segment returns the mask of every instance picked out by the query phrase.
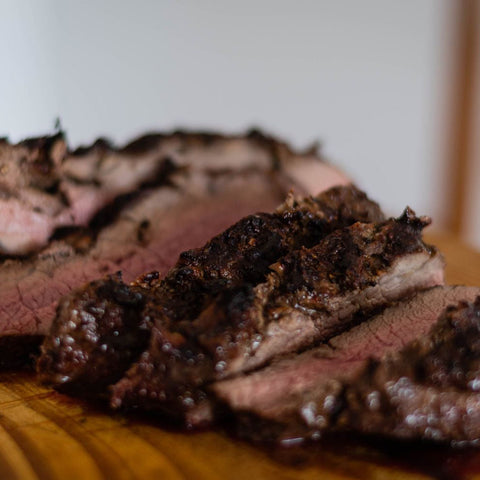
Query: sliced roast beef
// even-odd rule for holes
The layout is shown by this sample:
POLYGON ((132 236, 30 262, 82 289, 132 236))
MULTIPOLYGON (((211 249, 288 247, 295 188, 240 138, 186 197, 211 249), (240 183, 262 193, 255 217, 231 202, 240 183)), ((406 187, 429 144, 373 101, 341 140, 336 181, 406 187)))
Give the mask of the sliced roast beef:
POLYGON ((430 332, 381 360, 373 358, 360 374, 346 383, 343 398, 344 405, 337 419, 337 428, 359 431, 363 433, 378 434, 405 439, 425 439, 450 442, 478 442, 480 438, 480 295, 473 301, 469 297, 457 305, 447 308, 430 332))
POLYGON ((51 219, 61 214, 66 209, 65 200, 59 191, 60 177, 58 168, 67 153, 67 147, 62 134, 27 140, 16 145, 11 145, 5 140, 0 141, 0 209, 2 213, 0 221, 0 254, 13 254, 24 253, 34 248, 45 244, 52 231, 51 219))
POLYGON ((286 255, 271 267, 273 271, 264 282, 255 287, 246 285, 224 290, 192 321, 170 318, 167 311, 156 302, 147 302, 145 312, 154 322, 149 348, 121 381, 113 387, 112 405, 163 410, 182 419, 189 425, 209 421, 209 399, 203 387, 210 382, 260 367, 277 356, 309 347, 316 342, 322 342, 348 327, 360 311, 367 312, 399 299, 412 292, 443 283, 443 259, 433 247, 426 246, 421 239, 421 231, 430 221, 426 218, 417 218, 408 208, 402 217, 381 223, 357 223, 352 226, 335 231, 310 249, 303 247, 286 255))
MULTIPOLYGON (((333 188, 315 197, 297 201, 292 196, 273 214, 264 213, 247 216, 208 242, 204 247, 182 253, 178 262, 162 281, 153 282, 150 274, 147 288, 140 292, 136 283, 128 287, 118 278, 109 277, 103 282, 96 282, 72 293, 62 301, 50 333, 43 346, 39 366, 45 379, 70 391, 77 390, 84 391, 87 383, 92 382, 92 390, 98 391, 112 383, 112 375, 123 375, 130 357, 128 348, 118 349, 117 343, 123 341, 125 346, 136 327, 130 318, 132 312, 122 303, 116 301, 112 291, 130 292, 129 297, 142 296, 134 307, 139 317, 137 323, 143 332, 158 312, 173 322, 192 322, 220 292, 264 281, 270 265, 286 254, 302 246, 312 246, 335 229, 360 221, 380 221, 384 217, 378 205, 367 198, 365 194, 352 186, 333 188), (109 363, 114 366, 102 377, 103 365, 107 364, 109 355, 117 355, 121 355, 123 350, 127 358, 109 363), (125 315, 124 326, 121 315, 125 315)), ((139 283, 145 285, 145 276, 139 283)), ((136 345, 131 350, 136 352, 136 345)))
POLYGON ((163 183, 166 177, 165 172, 172 166, 168 157, 155 155, 129 156, 109 148, 103 143, 97 144, 84 155, 74 155, 68 154, 66 145, 61 136, 57 136, 34 139, 15 145, 0 144, 0 158, 3 163, 0 188, 4 193, 0 199, 0 210, 2 214, 0 226, 0 253, 12 255, 22 255, 37 251, 47 245, 51 237, 58 228, 77 226, 86 226, 95 214, 119 196, 135 191, 144 183, 163 183))
POLYGON ((97 141, 93 146, 68 153, 62 135, 29 140, 16 145, 0 143, 0 193, 6 226, 0 229, 0 250, 14 255, 3 257, 0 267, 0 277, 3 287, 0 296, 0 339, 6 347, 1 349, 0 362, 11 364, 21 345, 35 344, 48 331, 58 298, 87 282, 121 270, 126 280, 131 281, 143 272, 155 269, 164 272, 171 267, 181 251, 198 246, 242 217, 255 211, 272 209, 281 202, 292 186, 298 194, 315 193, 336 183, 344 183, 348 180, 336 170, 323 162, 315 152, 295 153, 284 143, 256 132, 243 136, 229 136, 176 132, 172 134, 148 134, 118 150, 105 141, 97 141), (24 257, 17 255, 47 242, 47 246, 24 257), (309 169, 311 174, 309 182, 303 177, 309 169), (69 215, 78 206, 80 214, 69 215), (20 243, 15 240, 19 231, 22 237, 20 243), (86 228, 77 228, 90 220, 86 228))
MULTIPOLYGON (((243 174, 224 174, 212 179, 210 175, 198 174, 180 177, 183 186, 166 186, 146 192, 122 210, 111 224, 107 225, 94 237, 88 233, 84 238, 86 246, 80 248, 66 239, 54 241, 48 248, 31 258, 6 260, 0 267, 0 276, 3 288, 0 294, 0 336, 10 338, 8 343, 12 348, 27 335, 43 336, 49 331, 58 299, 88 281, 121 270, 125 279, 130 282, 143 272, 156 269, 165 272, 172 266, 181 251, 204 242, 237 219, 239 215, 244 215, 263 208, 274 208, 285 193, 271 176, 257 172, 247 172, 243 174)), ((0 357, 7 364, 12 360, 8 350, 4 350, 5 354, 0 357)))
MULTIPOLYGON (((412 341, 427 333, 445 308, 462 300, 473 301, 480 293, 480 287, 445 286, 433 288, 416 294, 408 300, 401 301, 339 336, 332 338, 329 342, 302 354, 281 360, 268 367, 252 373, 235 378, 214 383, 210 388, 225 406, 237 416, 242 435, 254 439, 291 442, 306 438, 317 438, 322 432, 345 428, 354 428, 364 432, 387 433, 400 436, 391 426, 396 425, 399 430, 407 426, 406 414, 414 415, 414 408, 407 408, 408 400, 399 394, 402 382, 407 383, 407 377, 401 380, 394 395, 383 397, 404 373, 396 366, 394 381, 386 380, 385 369, 392 361, 376 361, 388 354, 398 352, 412 341), (407 407, 401 419, 395 408, 401 409, 407 407), (397 402, 396 407, 391 403, 392 399, 397 402)), ((405 361, 401 364, 414 372, 419 368, 420 362, 405 361)), ((450 355, 451 364, 438 365, 438 373, 444 373, 457 361, 450 355)), ((432 374, 420 366, 423 372, 438 386, 432 374)), ((413 385, 403 392, 407 398, 413 389, 413 385)), ((450 378, 455 375, 455 371, 450 371, 445 378, 450 378)))
MULTIPOLYGON (((151 325, 148 319, 139 318, 138 313, 143 307, 145 300, 145 289, 151 288, 153 282, 158 279, 158 274, 147 275, 143 280, 127 286, 121 282, 120 273, 103 280, 94 281, 88 284, 74 295, 69 295, 60 301, 57 314, 64 321, 55 323, 56 336, 50 340, 58 348, 49 348, 48 357, 42 356, 38 364, 43 368, 49 368, 48 362, 56 366, 67 365, 74 368, 76 373, 75 381, 81 386, 85 397, 95 397, 104 393, 105 385, 115 382, 145 348, 148 343, 151 325), (76 335, 73 326, 82 335, 81 343, 76 335), (95 358, 94 368, 85 368, 92 366, 92 354, 95 358), (96 354, 95 348, 99 349, 102 355, 96 354)), ((68 371, 64 368, 61 373, 59 367, 55 373, 57 383, 65 382, 68 371)))
POLYGON ((172 134, 152 134, 142 137, 117 150, 105 141, 97 141, 92 146, 69 153, 62 134, 27 140, 11 146, 7 141, 0 142, 0 253, 12 255, 22 255, 46 247, 50 238, 58 228, 87 225, 94 215, 118 196, 137 191, 144 184, 164 184, 167 171, 172 168, 191 168, 214 172, 233 170, 237 171, 252 168, 264 171, 275 169, 282 170, 287 179, 286 185, 297 187, 307 193, 316 193, 329 186, 347 182, 346 177, 334 168, 320 161, 316 152, 294 153, 287 144, 255 131, 246 136, 230 136, 176 132, 172 134))

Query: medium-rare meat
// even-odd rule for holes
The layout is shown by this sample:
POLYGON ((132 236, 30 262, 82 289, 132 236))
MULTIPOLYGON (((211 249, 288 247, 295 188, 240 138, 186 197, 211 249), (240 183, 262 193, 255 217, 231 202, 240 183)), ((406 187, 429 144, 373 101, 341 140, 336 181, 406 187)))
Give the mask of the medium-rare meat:
POLYGON ((121 381, 113 387, 112 405, 161 410, 180 418, 190 425, 211 421, 208 397, 203 387, 210 382, 260 367, 277 356, 309 347, 316 342, 322 342, 348 327, 360 311, 367 312, 419 290, 443 283, 443 260, 436 250, 422 242, 421 233, 430 219, 417 217, 408 208, 399 219, 392 219, 379 223, 358 223, 330 234, 310 249, 303 247, 284 256, 274 265, 265 282, 254 287, 247 285, 224 290, 205 307, 194 321, 172 320, 158 302, 147 302, 145 312, 154 323, 149 347, 121 381))
POLYGON ((45 247, 56 230, 62 228, 76 226, 86 226, 95 214, 117 197, 139 189, 143 183, 160 184, 165 180, 165 171, 170 168, 171 163, 168 157, 160 155, 126 155, 121 151, 115 151, 103 142, 98 142, 82 155, 69 154, 64 140, 61 134, 52 137, 43 137, 22 142, 16 145, 0 144, 0 159, 2 166, 0 173, 0 210, 2 214, 0 224, 0 253, 12 255, 24 255, 45 247))
POLYGON ((51 223, 52 219, 60 215, 66 209, 66 201, 59 189, 60 182, 58 168, 67 153, 67 147, 62 134, 52 136, 26 140, 16 145, 10 145, 6 139, 0 140, 0 210, 2 214, 0 220, 0 254, 21 254, 45 243, 52 231, 51 223))
POLYGON ((94 215, 117 197, 137 190, 144 184, 162 184, 165 180, 165 172, 173 166, 180 168, 185 167, 213 172, 254 168, 263 171, 278 169, 284 172, 292 186, 296 185, 306 193, 316 193, 329 186, 346 182, 345 176, 331 166, 319 161, 317 152, 295 153, 284 143, 255 131, 246 136, 227 136, 178 132, 171 134, 152 134, 141 137, 118 150, 105 141, 96 141, 91 148, 81 148, 70 154, 62 134, 26 140, 13 146, 5 140, 0 141, 0 253, 12 255, 22 255, 45 247, 56 230, 60 228, 87 225, 94 215))
MULTIPOLYGON (((426 334, 447 306, 463 300, 473 301, 480 293, 480 287, 447 286, 434 288, 419 293, 388 308, 344 333, 331 339, 328 343, 307 351, 300 355, 288 357, 254 373, 214 383, 210 387, 221 403, 236 415, 240 432, 244 436, 257 440, 292 442, 307 438, 316 438, 324 432, 348 427, 367 432, 385 433, 396 435, 391 425, 407 426, 406 417, 400 418, 393 405, 388 403, 393 397, 385 397, 385 407, 380 408, 378 403, 384 401, 384 390, 390 388, 404 373, 397 366, 394 370, 396 377, 394 383, 374 374, 375 369, 385 375, 385 367, 393 362, 376 361, 391 353, 398 352, 410 342, 426 334)), ((408 360, 402 363, 414 372, 421 363, 408 360)), ((444 372, 445 362, 436 372, 444 372)), ((454 370, 445 377, 456 375, 454 370)), ((408 414, 414 414, 414 409, 410 408, 408 414)), ((434 376, 429 376, 435 385, 434 376)), ((426 367, 420 367, 425 374, 426 367)))
POLYGON ((373 358, 360 374, 346 383, 343 398, 344 405, 337 419, 337 428, 359 431, 363 433, 376 434, 405 439, 425 439, 450 442, 479 442, 480 436, 480 295, 473 301, 461 301, 458 305, 447 308, 430 332, 407 345, 401 351, 393 353, 381 360, 373 358))
POLYGON ((237 219, 237 215, 244 215, 263 208, 271 208, 278 204, 284 192, 283 188, 276 188, 270 176, 256 172, 247 172, 243 174, 224 174, 213 179, 208 175, 196 175, 187 179, 181 178, 182 185, 166 186, 148 191, 120 211, 113 222, 103 227, 95 237, 87 235, 87 248, 78 248, 65 239, 54 241, 37 255, 27 259, 7 259, 0 267, 0 276, 3 288, 0 294, 0 337, 7 339, 1 357, 7 365, 12 358, 8 351, 8 347, 16 348, 15 344, 24 341, 24 336, 42 336, 49 332, 58 299, 89 281, 121 270, 126 281, 131 281, 143 272, 155 269, 165 272, 171 267, 181 251, 204 242, 237 219))
POLYGON ((62 136, 33 139, 13 146, 4 141, 0 145, 0 187, 3 212, 9 212, 14 204, 23 210, 12 219, 0 229, 0 242, 6 247, 1 251, 15 254, 3 258, 0 267, 1 290, 0 299, 0 361, 8 364, 17 358, 20 345, 34 345, 49 330, 58 298, 87 282, 121 270, 127 282, 144 272, 155 269, 164 272, 171 267, 181 251, 198 246, 243 216, 261 210, 273 209, 293 186, 299 194, 315 193, 334 184, 347 182, 347 178, 319 159, 315 152, 295 153, 286 144, 256 132, 243 136, 227 136, 176 132, 168 135, 155 134, 144 136, 118 150, 104 141, 98 141, 91 147, 68 153, 62 136), (39 214, 37 205, 54 205, 41 211, 43 226, 36 231, 29 217, 39 214), (57 222, 76 205, 84 212, 79 216, 70 217, 69 223, 57 222), (46 246, 24 257, 17 255, 47 242, 46 246), (84 229, 71 231, 64 228, 84 226, 90 217, 90 224, 84 229), (16 235, 21 231, 22 243, 10 242, 16 235), (303 177, 309 169, 311 174, 310 183, 303 177))
MULTIPOLYGON (((42 348, 43 353, 39 361, 39 368, 48 380, 70 391, 77 390, 84 392, 86 385, 91 384, 91 391, 98 391, 120 378, 132 360, 131 352, 138 351, 137 343, 129 350, 126 346, 137 330, 146 332, 158 310, 172 322, 193 322, 220 292, 264 281, 270 265, 286 254, 303 246, 312 246, 335 229, 360 221, 381 221, 383 215, 378 205, 367 198, 365 194, 352 186, 333 188, 315 197, 298 200, 291 197, 273 213, 263 213, 247 216, 211 240, 204 247, 182 253, 178 262, 162 281, 157 281, 158 276, 149 275, 147 282, 144 276, 139 282, 144 288, 138 289, 138 283, 128 286, 118 278, 109 278, 86 286, 63 299, 49 335, 42 348), (127 304, 117 299, 116 290, 129 298, 127 304), (137 323, 130 317, 137 312, 137 323), (131 298, 138 298, 132 304, 131 298), (102 368, 108 364, 110 368, 102 368)), ((139 338, 146 339, 142 332, 139 338)))

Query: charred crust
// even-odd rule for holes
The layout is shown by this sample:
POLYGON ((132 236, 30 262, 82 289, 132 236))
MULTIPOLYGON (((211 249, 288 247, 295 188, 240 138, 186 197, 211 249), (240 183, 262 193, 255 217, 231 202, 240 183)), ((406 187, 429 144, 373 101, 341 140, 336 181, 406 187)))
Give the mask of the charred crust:
MULTIPOLYGON (((122 147, 116 147, 109 139, 102 137, 95 140, 92 144, 80 146, 68 152, 74 157, 81 157, 94 152, 116 152, 127 155, 139 156, 157 148, 161 142, 176 139, 180 141, 179 149, 183 150, 191 145, 197 145, 210 146, 216 142, 244 138, 255 143, 270 152, 272 156, 273 167, 277 166, 278 160, 294 154, 293 149, 286 143, 273 136, 263 132, 259 129, 253 128, 244 135, 222 134, 206 131, 175 130, 170 133, 156 132, 147 133, 130 141, 122 147)), ((62 130, 53 135, 28 138, 17 144, 31 151, 36 150, 49 152, 58 140, 66 141, 65 134, 62 130)), ((317 145, 315 144, 306 149, 301 155, 308 155, 317 154, 317 145)), ((7 137, 1 137, 0 142, 9 144, 7 137)))
MULTIPOLYGON (((303 246, 312 247, 333 231, 357 221, 376 221, 384 219, 378 205, 350 186, 337 189, 306 200, 299 200, 274 213, 264 213, 248 216, 208 242, 201 248, 184 252, 173 269, 161 281, 156 274, 141 278, 129 286, 116 277, 109 277, 99 283, 93 284, 71 297, 71 302, 78 302, 77 311, 85 311, 92 320, 92 329, 107 315, 116 329, 123 329, 125 337, 146 325, 154 325, 151 331, 150 344, 126 377, 113 388, 113 404, 154 406, 169 412, 185 412, 206 399, 202 386, 224 375, 224 371, 232 359, 250 349, 259 327, 252 310, 257 308, 257 287, 270 276, 269 266, 303 246), (89 305, 96 305, 106 302, 103 312, 89 310, 89 305)), ((98 374, 104 372, 105 359, 111 355, 119 365, 131 364, 134 354, 127 349, 127 360, 121 356, 121 352, 107 330, 100 335, 107 339, 107 353, 101 351, 99 341, 92 346, 81 334, 75 333, 75 348, 89 350, 90 367, 85 366, 84 372, 99 365, 98 374)), ((43 359, 43 368, 50 372, 49 379, 55 378, 55 355, 66 353, 51 344, 45 347, 43 358, 53 358, 50 364, 43 359)), ((85 377, 81 367, 79 375, 67 382, 73 389, 80 388, 79 379, 85 377)), ((72 366, 68 358, 59 362, 61 371, 68 371, 72 366)), ((113 378, 109 373, 97 382, 103 386, 113 378)), ((148 226, 140 225, 139 236, 140 241, 148 226)), ((138 345, 134 343, 132 350, 138 355, 138 345)), ((65 319, 67 310, 56 317, 65 319)), ((63 324, 58 319, 57 330, 63 324)))
POLYGON ((28 138, 24 140, 19 142, 18 145, 24 147, 28 150, 45 150, 48 152, 55 143, 60 140, 65 141, 65 135, 62 130, 54 135, 28 138))
MULTIPOLYGON (((72 153, 68 151, 63 132, 59 132, 54 135, 27 139, 15 145, 18 151, 17 162, 22 177, 27 179, 28 187, 38 191, 33 193, 50 195, 54 209, 68 210, 71 206, 67 193, 69 188, 75 185, 84 185, 94 188, 103 188, 101 181, 92 174, 90 178, 77 178, 70 167, 70 161, 82 161, 82 157, 92 152, 100 157, 94 167, 100 165, 107 152, 130 155, 134 157, 148 151, 154 151, 158 142, 168 141, 173 139, 182 147, 194 147, 237 139, 247 140, 270 152, 271 168, 261 167, 262 174, 268 175, 272 173, 271 169, 279 169, 281 161, 293 153, 288 145, 257 130, 250 132, 247 136, 237 135, 224 135, 215 133, 179 131, 171 133, 153 133, 142 136, 120 148, 113 146, 109 141, 102 138, 95 141, 91 146, 79 147, 72 153), (66 171, 62 170, 63 160, 68 160, 66 171)), ((159 164, 157 170, 133 192, 119 195, 107 205, 98 205, 99 210, 88 220, 91 237, 95 240, 100 230, 116 220, 120 211, 144 193, 147 188, 174 184, 177 177, 171 174, 188 171, 188 167, 176 165, 174 158, 166 157, 151 160, 159 164)), ((38 254, 38 250, 47 244, 50 240, 63 237, 65 231, 61 226, 57 232, 51 230, 50 238, 46 235, 29 250, 11 252, 11 256, 21 256, 26 259, 38 254)), ((220 175, 241 175, 259 168, 253 164, 244 168, 242 172, 217 170, 204 173, 213 179, 210 184, 213 189, 215 184, 214 177, 220 175)), ((70 218, 71 226, 75 226, 76 216, 67 211, 65 216, 57 215, 49 228, 54 229, 58 218, 70 218)), ((5 200, 11 193, 4 189, 1 193, 5 200)), ((273 181, 280 185, 279 175, 272 175, 273 181)), ((46 217, 50 212, 45 209, 41 211, 46 217)), ((141 243, 143 230, 140 228, 139 240, 141 243)), ((1 257, 6 258, 9 252, 1 257)))
POLYGON ((136 314, 142 309, 145 299, 140 287, 124 285, 119 272, 104 279, 89 284, 79 291, 64 298, 59 304, 50 335, 43 343, 37 367, 43 381, 54 384, 62 390, 83 396, 101 393, 105 394, 106 387, 120 378, 128 367, 146 347, 150 333, 149 325, 136 314), (88 369, 90 356, 96 356, 96 364, 93 370, 88 369), (78 314, 72 315, 72 310, 78 314))
POLYGON ((130 380, 126 380, 114 388, 115 404, 125 395, 124 403, 134 402, 136 397, 144 406, 152 403, 147 399, 138 399, 138 391, 164 392, 165 400, 157 403, 157 408, 170 411, 177 402, 177 412, 190 408, 178 403, 178 398, 188 394, 194 403, 198 387, 222 376, 228 362, 247 347, 259 333, 257 323, 251 312, 257 300, 255 286, 266 280, 271 264, 290 252, 305 245, 311 246, 340 226, 348 225, 359 219, 375 221, 384 217, 380 209, 364 195, 357 195, 353 186, 328 192, 306 202, 300 201, 273 214, 260 214, 248 216, 207 243, 204 247, 182 253, 177 264, 158 285, 146 306, 143 315, 155 321, 146 363, 142 360, 128 375, 135 387, 125 387, 130 380), (148 370, 156 373, 154 378, 140 373, 148 370))
POLYGON ((85 155, 94 150, 99 148, 110 151, 114 151, 128 155, 138 156, 148 152, 158 147, 161 142, 176 139, 180 141, 179 150, 183 151, 191 145, 197 145, 210 146, 216 142, 235 139, 244 138, 253 142, 269 151, 272 155, 274 167, 278 158, 286 155, 292 155, 293 151, 289 145, 270 135, 264 133, 257 129, 252 129, 245 135, 235 135, 221 134, 207 131, 199 132, 184 130, 176 130, 170 133, 151 132, 141 136, 131 141, 122 147, 116 148, 110 141, 103 139, 96 140, 91 146, 82 146, 73 151, 73 155, 78 156, 85 155))
POLYGON ((134 282, 131 284, 134 285, 139 286, 147 290, 153 288, 158 285, 158 284, 160 280, 160 273, 157 271, 153 271, 145 274, 141 276, 134 282))
POLYGON ((93 245, 95 240, 88 228, 81 227, 61 227, 57 228, 49 240, 51 242, 60 240, 74 249, 77 253, 86 253, 93 245))
POLYGON ((97 293, 100 297, 113 299, 112 300, 122 306, 131 307, 137 307, 143 303, 144 299, 143 295, 129 286, 120 281, 118 275, 114 276, 109 276, 105 282, 102 282, 98 288, 97 293))
POLYGON ((62 131, 54 135, 27 139, 17 144, 20 149, 20 154, 19 165, 28 175, 29 186, 38 189, 43 190, 47 193, 55 192, 59 182, 57 166, 64 158, 67 151, 63 133, 62 131))
POLYGON ((342 428, 354 428, 371 433, 410 438, 429 438, 437 441, 470 440, 477 437, 469 422, 478 402, 478 370, 480 363, 480 296, 473 302, 462 301, 446 308, 429 333, 409 343, 402 349, 379 360, 370 359, 358 376, 346 383, 346 403, 336 427, 342 428), (376 407, 372 408, 370 400, 373 394, 378 401, 376 407), (450 399, 444 406, 441 399, 448 395, 450 399))
POLYGON ((281 291, 292 294, 304 289, 321 297, 323 291, 324 295, 340 294, 344 291, 373 285, 377 282, 379 274, 390 266, 396 258, 409 253, 425 251, 429 253, 428 248, 422 243, 420 225, 424 225, 421 220, 411 216, 408 222, 403 222, 403 216, 398 219, 391 219, 379 224, 357 224, 337 231, 328 236, 320 243, 310 249, 304 247, 281 259, 276 269, 284 273, 279 279, 281 291), (364 252, 371 252, 368 256, 364 252))
POLYGON ((432 221, 430 217, 426 216, 417 217, 415 213, 411 208, 407 206, 402 214, 398 219, 399 222, 404 223, 413 227, 420 230, 424 229, 426 226, 430 225, 432 221))
POLYGON ((92 145, 86 146, 80 146, 75 149, 71 152, 74 157, 81 157, 86 155, 94 151, 105 152, 111 151, 115 149, 111 141, 105 138, 99 138, 94 141, 92 145))
POLYGON ((152 133, 143 135, 135 139, 126 145, 121 149, 122 152, 129 155, 140 155, 145 153, 151 150, 156 148, 158 145, 165 137, 163 134, 157 133, 152 133))
POLYGON ((171 157, 166 156, 158 159, 158 166, 152 174, 149 179, 144 182, 140 185, 139 190, 140 191, 144 189, 156 186, 165 185, 169 184, 170 180, 170 176, 175 172, 179 170, 175 162, 171 157))

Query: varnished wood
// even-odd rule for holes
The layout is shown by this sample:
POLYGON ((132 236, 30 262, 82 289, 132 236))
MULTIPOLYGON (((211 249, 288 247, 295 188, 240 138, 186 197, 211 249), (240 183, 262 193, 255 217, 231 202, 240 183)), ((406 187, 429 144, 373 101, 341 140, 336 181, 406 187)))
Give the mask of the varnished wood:
POLYGON ((426 234, 426 240, 437 246, 444 255, 446 259, 446 275, 447 281, 451 284, 475 285, 480 286, 480 254, 473 248, 457 240, 454 235, 433 233, 426 234))
MULTIPOLYGON (((319 448, 313 454, 314 461, 297 464, 277 460, 287 455, 277 451, 273 456, 268 450, 255 447, 219 432, 185 433, 164 429, 155 420, 133 419, 111 414, 107 411, 67 397, 38 384, 33 373, 1 373, 0 378, 0 479, 57 479, 126 479, 202 479, 206 480, 243 479, 296 479, 305 480, 321 478, 325 480, 356 479, 426 479, 435 478, 424 469, 413 467, 407 468, 387 461, 381 453, 368 453, 368 447, 346 445, 336 449, 319 448)), ((480 254, 448 237, 431 234, 427 237, 443 250, 447 259, 447 277, 449 282, 480 285, 480 254)), ((470 478, 480 478, 474 474, 470 478)))
POLYGON ((451 5, 456 17, 454 44, 454 56, 452 105, 449 117, 450 143, 448 151, 448 185, 451 190, 448 203, 448 229, 458 236, 462 235, 466 219, 466 212, 468 193, 468 177, 472 174, 471 155, 472 138, 474 134, 473 125, 473 109, 475 97, 474 83, 475 73, 479 52, 476 51, 477 35, 480 28, 478 10, 480 6, 480 0, 458 0, 451 5))

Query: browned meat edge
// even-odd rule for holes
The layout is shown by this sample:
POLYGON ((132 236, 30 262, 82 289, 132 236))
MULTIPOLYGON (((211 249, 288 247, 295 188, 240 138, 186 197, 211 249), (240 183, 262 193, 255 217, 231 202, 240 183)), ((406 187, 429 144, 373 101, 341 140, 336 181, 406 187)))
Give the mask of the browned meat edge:
POLYGON ((480 435, 480 295, 473 301, 462 301, 455 306, 448 307, 428 334, 413 341, 400 351, 392 353, 382 360, 372 359, 357 377, 346 383, 344 395, 345 405, 338 417, 337 428, 406 439, 424 439, 447 442, 479 442, 480 435))
MULTIPOLYGON (((0 158, 10 158, 11 168, 2 168, 0 174, 0 191, 21 191, 22 199, 0 194, 8 212, 11 204, 25 213, 14 214, 14 218, 23 239, 29 237, 21 221, 34 228, 37 223, 28 221, 32 214, 46 228, 65 211, 66 190, 72 194, 67 203, 85 205, 81 199, 92 195, 87 217, 96 211, 87 227, 73 223, 67 227, 56 228, 46 247, 27 256, 3 256, 0 272, 3 287, 0 296, 0 335, 9 336, 14 342, 21 335, 42 335, 49 329, 57 299, 88 281, 122 269, 127 282, 146 271, 158 268, 163 272, 170 268, 180 251, 198 246, 243 216, 259 210, 269 210, 281 201, 292 186, 305 195, 311 187, 315 192, 336 182, 346 182, 346 177, 321 161, 315 152, 296 153, 283 143, 257 133, 241 136, 210 135, 178 133, 148 135, 118 150, 102 140, 90 147, 69 154, 62 135, 28 140, 17 145, 1 141, 0 158), (69 184, 69 190, 62 187, 61 177, 69 184), (43 205, 43 213, 37 211, 35 204, 43 205), (305 172, 309 172, 310 183, 304 181, 305 172), (123 179, 129 179, 130 187, 122 185, 123 179)), ((12 224, 8 216, 3 216, 9 227, 0 231, 5 233, 12 224)), ((45 230, 40 230, 38 238, 49 238, 45 230)))
MULTIPOLYGON (((362 374, 371 358, 380 361, 385 356, 399 351, 412 341, 427 333, 447 306, 463 300, 473 301, 480 293, 480 287, 447 286, 433 288, 416 294, 410 299, 401 301, 339 336, 332 338, 328 343, 295 356, 281 360, 268 367, 247 375, 214 383, 210 388, 220 400, 234 415, 237 420, 237 427, 242 436, 255 440, 295 443, 302 439, 317 439, 326 432, 349 427, 346 417, 351 422, 370 424, 368 412, 365 420, 360 408, 367 408, 370 399, 375 406, 376 396, 370 383, 364 383, 362 374), (361 389, 363 402, 360 406, 358 400, 350 411, 345 398, 346 388, 352 388, 353 393, 361 389)), ((388 413, 381 411, 374 430, 385 419, 379 417, 388 413)))
MULTIPOLYGON (((120 377, 132 361, 127 339, 136 337, 135 322, 130 320, 130 315, 137 314, 137 322, 143 332, 152 321, 147 310, 141 316, 139 311, 149 303, 149 309, 158 308, 173 321, 192 321, 219 292, 250 282, 257 283, 264 280, 270 264, 286 253, 300 246, 314 244, 332 230, 359 220, 380 220, 384 217, 378 206, 354 186, 334 188, 316 197, 297 201, 291 198, 274 214, 259 214, 248 216, 208 242, 204 247, 184 252, 175 266, 161 282, 148 283, 149 290, 139 291, 136 285, 127 287, 119 277, 93 283, 67 297, 61 302, 52 328, 42 348, 43 354, 39 361, 39 368, 44 378, 71 391, 76 390, 83 392, 86 384, 91 385, 90 391, 99 392, 120 377), (117 301, 116 289, 141 298, 130 309, 117 301), (116 365, 108 369, 103 365, 116 365)), ((135 344, 130 351, 139 353, 135 344)))
POLYGON ((318 173, 323 172, 326 179, 316 186, 319 190, 327 184, 347 182, 346 177, 332 167, 321 163, 316 151, 294 152, 286 143, 258 132, 251 132, 246 135, 225 135, 202 133, 175 132, 144 135, 122 148, 115 148, 104 140, 96 141, 91 147, 78 149, 70 154, 63 134, 30 139, 11 146, 6 140, 0 142, 0 208, 3 213, 0 223, 0 253, 7 255, 23 255, 35 252, 47 245, 50 238, 60 229, 87 225, 97 212, 120 196, 134 192, 145 185, 160 184, 165 181, 165 170, 180 169, 191 169, 209 172, 213 175, 230 171, 240 171, 252 168, 263 171, 282 171, 291 184, 310 185, 303 171, 305 164, 309 166, 311 176, 318 178, 318 173))
POLYGON ((189 425, 211 421, 208 397, 203 387, 209 382, 258 368, 277 356, 312 346, 315 342, 321 342, 346 329, 360 311, 368 312, 419 290, 443 283, 443 260, 434 248, 425 245, 421 239, 421 231, 430 221, 425 218, 417 218, 412 211, 406 210, 402 217, 377 224, 357 223, 350 227, 333 232, 311 249, 301 248, 281 258, 267 278, 266 282, 255 287, 244 286, 223 291, 193 322, 172 321, 157 303, 148 302, 146 308, 147 316, 155 321, 149 348, 121 381, 113 387, 112 405, 159 410, 181 418, 189 425))
POLYGON ((104 277, 106 273, 123 272, 123 278, 130 282, 142 272, 157 269, 164 272, 171 268, 179 253, 187 248, 201 244, 236 220, 238 215, 247 214, 260 208, 276 206, 284 193, 281 188, 274 188, 274 180, 267 176, 252 172, 244 175, 223 175, 212 180, 197 182, 194 189, 164 187, 155 190, 122 210, 115 221, 101 229, 94 241, 90 241, 80 251, 63 241, 55 241, 49 249, 30 261, 7 261, 0 270, 3 283, 0 298, 0 334, 13 340, 22 335, 43 335, 48 332, 55 313, 56 301, 63 295, 85 283, 86 280, 104 277), (237 199, 242 192, 249 192, 248 199, 239 203, 237 199), (269 194, 264 195, 268 186, 269 194))

